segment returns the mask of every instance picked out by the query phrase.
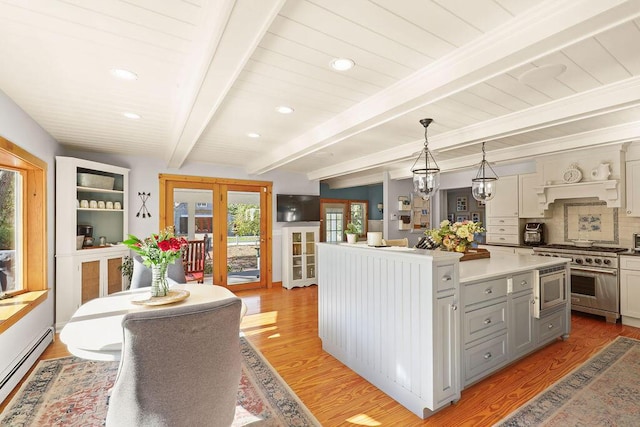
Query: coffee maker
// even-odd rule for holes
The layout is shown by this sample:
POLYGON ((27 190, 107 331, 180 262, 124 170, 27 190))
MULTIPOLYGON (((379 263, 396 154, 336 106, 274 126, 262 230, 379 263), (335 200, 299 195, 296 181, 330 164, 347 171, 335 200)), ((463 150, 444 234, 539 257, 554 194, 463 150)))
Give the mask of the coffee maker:
POLYGON ((538 246, 544 244, 544 223, 526 223, 524 230, 524 244, 531 246, 538 246))

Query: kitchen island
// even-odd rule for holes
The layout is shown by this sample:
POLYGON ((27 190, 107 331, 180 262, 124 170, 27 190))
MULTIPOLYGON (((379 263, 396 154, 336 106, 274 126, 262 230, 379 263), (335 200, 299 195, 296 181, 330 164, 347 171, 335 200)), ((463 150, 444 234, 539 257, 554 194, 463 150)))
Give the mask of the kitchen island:
MULTIPOLYGON (((533 318, 533 290, 536 270, 557 266, 567 266, 568 259, 519 255, 500 255, 486 259, 458 262, 462 254, 404 248, 374 248, 363 245, 319 243, 318 248, 318 278, 319 334, 325 350, 420 417, 425 418, 459 398, 462 387, 477 381, 518 358, 559 337, 567 337, 570 329, 568 302, 558 305, 539 319, 533 318)), ((568 295, 568 284, 565 280, 565 295, 568 295)))

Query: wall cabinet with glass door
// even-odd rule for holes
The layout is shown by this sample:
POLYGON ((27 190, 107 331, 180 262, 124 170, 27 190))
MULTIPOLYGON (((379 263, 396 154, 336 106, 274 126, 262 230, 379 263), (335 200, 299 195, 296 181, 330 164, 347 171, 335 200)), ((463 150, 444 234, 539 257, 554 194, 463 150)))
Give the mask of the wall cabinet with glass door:
POLYGON ((124 257, 129 255, 129 249, 121 243, 128 233, 127 211, 128 205, 128 169, 81 159, 57 156, 56 161, 56 328, 61 328, 81 304, 93 298, 123 290, 122 274, 119 268, 124 257))
POLYGON ((283 287, 287 288, 308 286, 317 283, 316 256, 315 246, 318 241, 318 233, 319 231, 317 226, 306 226, 302 227, 287 227, 283 228, 283 237, 282 241, 283 253, 283 277, 282 281, 283 287))

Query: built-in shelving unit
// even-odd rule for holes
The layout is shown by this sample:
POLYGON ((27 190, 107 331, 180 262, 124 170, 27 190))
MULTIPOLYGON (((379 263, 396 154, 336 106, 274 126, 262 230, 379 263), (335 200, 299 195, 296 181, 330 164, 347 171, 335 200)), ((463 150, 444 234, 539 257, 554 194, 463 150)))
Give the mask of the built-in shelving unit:
POLYGON ((129 254, 129 249, 120 243, 126 238, 128 231, 127 211, 128 207, 128 169, 76 158, 57 156, 56 161, 56 328, 60 329, 81 304, 89 300, 123 290, 124 285, 120 268, 124 257, 129 254), (91 226, 93 230, 93 242, 90 246, 79 244, 77 237, 79 233, 79 226, 91 226), (89 174, 99 179, 95 186, 81 185, 80 174, 89 174), (94 201, 97 207, 84 207, 83 200, 92 206, 94 201), (105 244, 100 246, 100 236, 104 236, 105 244), (106 185, 100 182, 100 176, 107 179, 106 185))

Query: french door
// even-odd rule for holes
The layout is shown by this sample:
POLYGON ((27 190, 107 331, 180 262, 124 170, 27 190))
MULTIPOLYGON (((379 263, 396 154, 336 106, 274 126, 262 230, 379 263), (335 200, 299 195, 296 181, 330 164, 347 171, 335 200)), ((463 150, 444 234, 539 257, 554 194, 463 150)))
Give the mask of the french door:
POLYGON ((173 226, 177 234, 190 240, 205 240, 205 282, 226 287, 232 290, 242 290, 271 286, 271 245, 271 222, 272 196, 271 182, 237 180, 160 174, 160 227, 173 226))
POLYGON ((341 242, 346 239, 344 232, 348 223, 353 223, 358 228, 358 237, 366 237, 368 218, 368 201, 364 200, 320 199, 321 218, 320 233, 320 241, 327 242, 341 242))

